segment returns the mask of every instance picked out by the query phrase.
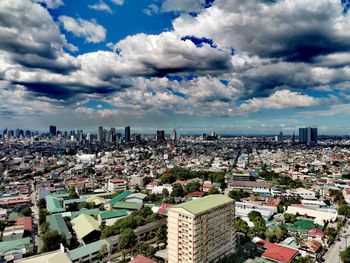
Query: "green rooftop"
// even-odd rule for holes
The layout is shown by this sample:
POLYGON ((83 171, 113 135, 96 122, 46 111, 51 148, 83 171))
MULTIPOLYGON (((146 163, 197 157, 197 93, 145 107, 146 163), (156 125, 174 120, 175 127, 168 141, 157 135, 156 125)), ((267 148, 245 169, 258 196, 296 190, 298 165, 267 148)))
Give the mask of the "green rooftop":
POLYGON ((94 242, 77 248, 72 250, 69 252, 69 256, 72 261, 85 257, 91 254, 97 253, 101 248, 101 247, 105 245, 108 246, 108 244, 106 240, 101 240, 94 242))
POLYGON ((17 218, 23 217, 23 214, 16 212, 12 212, 9 214, 8 221, 12 222, 17 220, 17 218))
POLYGON ((3 254, 10 251, 23 249, 24 248, 28 249, 32 249, 33 245, 32 245, 30 237, 28 237, 24 238, 15 240, 9 241, 0 242, 0 254, 3 254))
POLYGON ((82 209, 79 211, 77 211, 71 212, 71 218, 73 219, 78 216, 82 214, 97 216, 100 212, 101 211, 97 208, 93 209, 82 209))
POLYGON ((78 203, 82 203, 86 202, 86 198, 79 198, 75 199, 72 199, 64 200, 64 204, 65 206, 71 204, 76 203, 80 204, 78 203))
POLYGON ((46 196, 47 209, 49 213, 56 213, 65 212, 66 210, 66 209, 62 207, 62 203, 61 203, 60 199, 57 198, 53 196, 49 195, 50 196, 46 196))
POLYGON ((119 209, 121 210, 108 211, 104 211, 99 214, 101 219, 103 220, 113 218, 125 216, 128 214, 128 211, 124 209, 119 209))
POLYGON ((233 203, 233 199, 230 198, 226 196, 220 194, 216 194, 214 195, 210 195, 194 200, 189 201, 184 203, 173 206, 169 209, 177 208, 181 208, 184 209, 194 215, 197 215, 204 212, 214 208, 218 206, 230 203, 233 203))
POLYGON ((127 190, 122 193, 118 195, 110 200, 109 201, 108 203, 112 205, 110 206, 114 206, 115 203, 122 201, 128 196, 131 194, 132 194, 132 192, 128 190, 127 190))
POLYGON ((130 202, 118 202, 113 205, 113 208, 122 209, 135 210, 139 210, 141 209, 143 205, 142 203, 130 202))
POLYGON ((49 228, 52 230, 57 230, 60 234, 64 234, 67 240, 71 239, 72 236, 66 224, 64 219, 61 214, 55 214, 53 215, 46 216, 46 220, 49 224, 49 228))

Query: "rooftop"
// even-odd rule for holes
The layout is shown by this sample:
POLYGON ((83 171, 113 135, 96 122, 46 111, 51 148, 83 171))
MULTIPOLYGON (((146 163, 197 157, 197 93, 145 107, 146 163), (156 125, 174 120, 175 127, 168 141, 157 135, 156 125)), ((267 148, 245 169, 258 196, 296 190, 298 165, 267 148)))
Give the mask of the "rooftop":
POLYGON ((107 246, 109 244, 105 241, 107 240, 98 240, 98 241, 82 246, 72 250, 69 252, 69 256, 72 261, 74 261, 80 258, 82 258, 91 254, 98 252, 101 248, 101 247, 105 245, 107 246))
POLYGON ((75 231, 78 238, 81 239, 88 235, 89 234, 94 231, 99 231, 99 225, 96 219, 95 220, 92 216, 84 214, 81 214, 81 215, 73 219, 71 222, 73 226, 74 231, 75 231))
POLYGON ((66 238, 66 239, 70 239, 72 236, 66 224, 64 219, 61 214, 56 214, 52 215, 46 216, 46 220, 49 224, 49 228, 52 230, 57 230, 60 234, 64 234, 66 238))
POLYGON ((128 214, 128 211, 124 209, 119 209, 121 210, 107 211, 103 211, 99 214, 101 219, 103 220, 111 218, 113 218, 125 216, 128 214))
POLYGON ((215 194, 217 195, 210 195, 194 200, 189 201, 181 204, 176 205, 171 207, 170 210, 174 208, 182 208, 194 215, 196 215, 205 212, 218 206, 225 205, 223 204, 233 203, 232 199, 226 196, 219 194, 215 194))

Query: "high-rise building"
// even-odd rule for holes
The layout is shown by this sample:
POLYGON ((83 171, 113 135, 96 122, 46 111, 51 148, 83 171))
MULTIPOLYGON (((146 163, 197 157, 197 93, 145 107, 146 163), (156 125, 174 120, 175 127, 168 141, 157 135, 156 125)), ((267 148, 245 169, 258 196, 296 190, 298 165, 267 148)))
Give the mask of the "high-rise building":
POLYGON ((165 141, 165 134, 164 130, 157 130, 157 133, 156 140, 159 142, 165 141))
POLYGON ((130 126, 126 126, 128 127, 125 127, 125 141, 130 141, 131 139, 131 131, 130 126))
POLYGON ((281 128, 278 138, 278 142, 283 142, 283 133, 282 128, 281 128))
POLYGON ((177 133, 175 128, 172 132, 171 136, 171 140, 176 141, 177 139, 177 133))
POLYGON ((307 128, 299 128, 299 142, 302 143, 313 144, 317 144, 318 135, 316 126, 315 128, 309 127, 305 127, 307 128))
POLYGON ((51 137, 56 136, 57 133, 56 126, 52 125, 50 126, 49 127, 49 132, 51 137))
POLYGON ((296 139, 295 133, 293 130, 292 141, 294 144, 296 139))
POLYGON ((215 262, 224 257, 233 253, 235 249, 235 234, 232 225, 234 218, 234 204, 233 200, 226 196, 218 194, 219 195, 211 195, 174 206, 168 210, 168 253, 169 263, 175 263, 184 262, 188 263, 215 262))
POLYGON ((98 128, 97 141, 102 142, 103 140, 103 134, 104 136, 103 127, 101 126, 98 128))

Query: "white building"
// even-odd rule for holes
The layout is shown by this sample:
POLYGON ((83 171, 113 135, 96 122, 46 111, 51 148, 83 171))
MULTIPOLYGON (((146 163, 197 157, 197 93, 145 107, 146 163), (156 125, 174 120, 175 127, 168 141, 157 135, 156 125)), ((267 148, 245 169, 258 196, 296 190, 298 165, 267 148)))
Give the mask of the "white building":
POLYGON ((94 154, 77 154, 77 163, 86 164, 95 164, 96 162, 96 155, 94 154))
POLYGON ((235 213, 236 217, 247 217, 248 215, 251 211, 255 211, 260 212, 262 216, 265 220, 269 220, 272 216, 273 214, 277 213, 277 207, 271 206, 262 205, 249 203, 247 202, 235 202, 235 213))
POLYGON ((107 185, 107 191, 112 192, 114 192, 118 190, 126 190, 127 186, 127 184, 126 180, 120 179, 109 179, 107 185))

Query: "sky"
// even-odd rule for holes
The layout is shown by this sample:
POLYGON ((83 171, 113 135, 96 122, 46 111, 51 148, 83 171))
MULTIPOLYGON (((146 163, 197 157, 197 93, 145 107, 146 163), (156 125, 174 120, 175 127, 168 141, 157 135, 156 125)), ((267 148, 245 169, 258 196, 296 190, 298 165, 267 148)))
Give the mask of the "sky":
POLYGON ((114 127, 132 126, 133 131, 152 132, 158 129, 164 129, 168 132, 175 128, 181 133, 207 133, 214 131, 223 134, 278 134, 281 128, 287 134, 297 133, 299 127, 318 126, 319 134, 332 135, 350 134, 350 29, 350 0, 120 0, 2 0, 0 4, 0 128, 24 128, 46 130, 53 124, 62 130, 69 129, 97 130, 97 126, 114 127))

